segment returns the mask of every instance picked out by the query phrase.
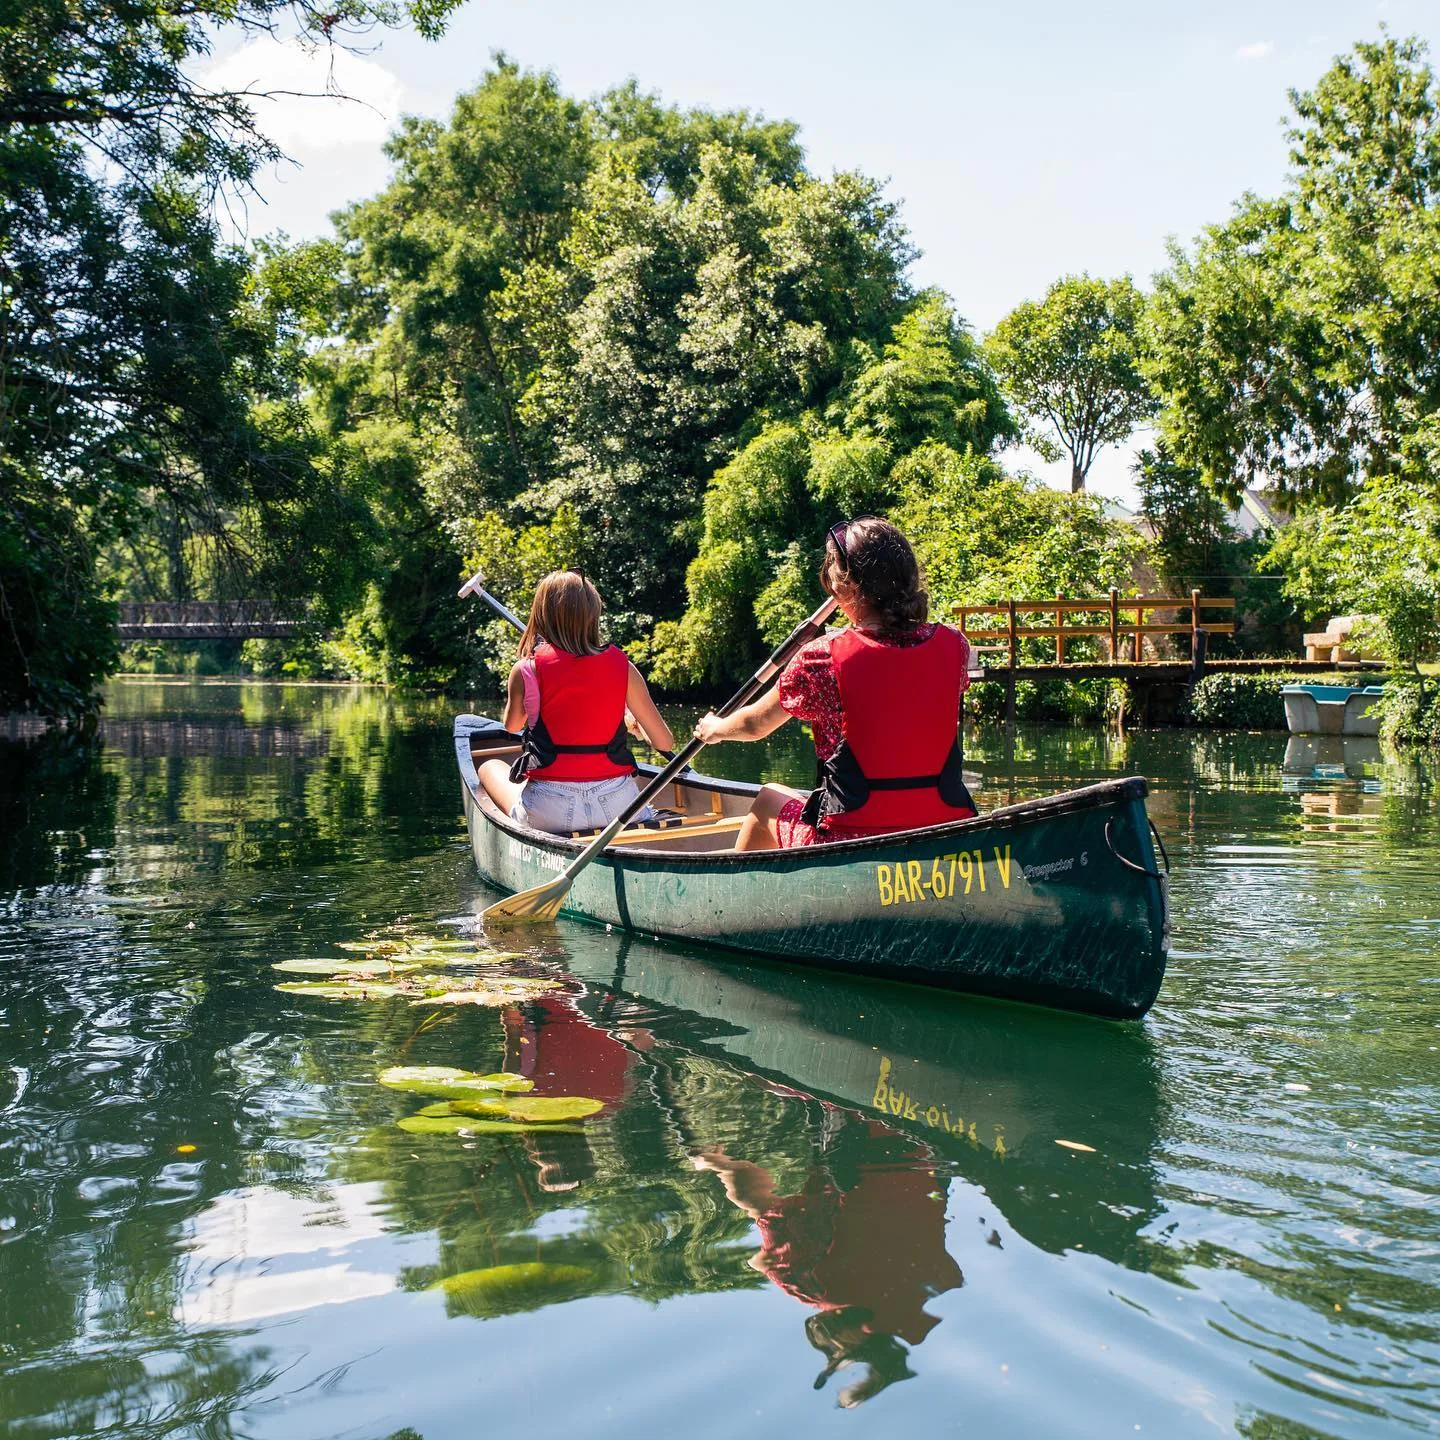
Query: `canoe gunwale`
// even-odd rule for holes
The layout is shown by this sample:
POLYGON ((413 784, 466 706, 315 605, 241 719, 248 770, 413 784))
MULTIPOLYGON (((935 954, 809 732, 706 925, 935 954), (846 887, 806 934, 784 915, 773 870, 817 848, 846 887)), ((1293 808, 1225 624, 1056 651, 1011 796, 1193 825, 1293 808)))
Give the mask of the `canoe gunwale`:
MULTIPOLYGON (((820 860, 862 860, 868 852, 956 836, 977 830, 1010 829, 1081 812, 1143 802, 1149 791, 1144 776, 1128 776, 1010 805, 946 824, 797 848, 746 852, 726 850, 684 852, 636 843, 608 847, 602 854, 608 861, 629 869, 633 861, 649 862, 643 868, 712 868, 718 864, 742 867, 783 864, 802 865, 820 860)), ((479 730, 502 730, 489 716, 460 715, 454 725, 455 748, 462 779, 484 821, 513 838, 561 854, 579 854, 587 842, 528 827, 501 812, 480 782, 470 747, 470 737, 479 730)), ((696 774, 695 783, 700 787, 728 793, 755 794, 760 786, 696 774)), ((656 767, 641 766, 652 774, 656 767)))

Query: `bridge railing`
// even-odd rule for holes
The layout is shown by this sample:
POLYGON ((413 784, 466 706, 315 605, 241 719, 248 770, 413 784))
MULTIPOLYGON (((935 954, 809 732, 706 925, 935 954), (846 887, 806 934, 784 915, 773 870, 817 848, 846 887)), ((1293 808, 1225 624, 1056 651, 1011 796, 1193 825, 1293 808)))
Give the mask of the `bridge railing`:
POLYGON ((236 600, 232 601, 187 601, 121 602, 118 607, 118 633, 126 641, 244 638, 280 638, 298 633, 306 623, 305 615, 268 600, 236 600))
POLYGON ((1025 663, 1065 665, 1067 642, 1082 638, 1098 638, 1107 643, 1110 663, 1143 664, 1146 637, 1189 636, 1192 660, 1204 655, 1205 635, 1234 633, 1234 620, 1201 619, 1203 609, 1234 611, 1235 597, 1207 597, 1195 589, 1187 596, 1123 596, 1113 587, 1107 597, 1069 598, 1060 593, 1054 600, 1019 601, 1011 599, 999 604, 954 606, 951 612, 975 652, 998 653, 1005 668, 1014 669, 1020 664, 1019 645, 1027 639, 1054 639, 1055 661, 1025 663), (1189 610, 1189 620, 1168 623, 1146 618, 1158 612, 1189 610), (1052 616, 1053 623, 1039 623, 1052 616))

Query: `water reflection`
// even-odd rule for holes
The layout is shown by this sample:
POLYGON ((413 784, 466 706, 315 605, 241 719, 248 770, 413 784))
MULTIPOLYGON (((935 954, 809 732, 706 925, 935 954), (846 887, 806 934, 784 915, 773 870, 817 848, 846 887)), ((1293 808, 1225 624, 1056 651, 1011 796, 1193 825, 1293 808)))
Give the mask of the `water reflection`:
POLYGON ((20 1440, 65 1436, 468 1437, 478 1423, 617 1437, 683 1423, 697 1435, 733 1433, 738 1417, 761 1433, 951 1425, 960 1413, 978 1434, 1359 1435, 1435 1429, 1440 1352, 1440 1032, 1436 1018, 1440 825, 1432 767, 1390 752, 1292 753, 1283 736, 1094 735, 1068 731, 972 736, 966 750, 993 798, 1034 794, 1133 769, 1153 777, 1152 809, 1175 858, 1176 951, 1158 1007, 1143 1025, 1121 1025, 770 967, 565 924, 516 967, 560 986, 527 1005, 432 1013, 398 1002, 336 1006, 274 991, 269 966, 401 921, 453 935, 484 905, 460 828, 445 706, 316 688, 131 686, 113 712, 138 737, 90 751, 0 745, 0 1429, 20 1440), (576 1133, 414 1135, 396 1125, 426 1103, 374 1083, 392 1063, 520 1071, 542 1096, 593 1095, 605 1108, 576 1133))

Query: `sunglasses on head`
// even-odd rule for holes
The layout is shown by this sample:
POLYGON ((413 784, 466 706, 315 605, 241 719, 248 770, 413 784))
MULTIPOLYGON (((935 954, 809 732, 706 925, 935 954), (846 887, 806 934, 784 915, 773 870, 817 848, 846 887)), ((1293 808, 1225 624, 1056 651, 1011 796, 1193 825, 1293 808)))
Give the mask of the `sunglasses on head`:
POLYGON ((869 514, 838 522, 828 531, 828 539, 833 543, 843 562, 848 566, 849 557, 847 542, 848 529, 853 524, 863 520, 879 518, 869 514))

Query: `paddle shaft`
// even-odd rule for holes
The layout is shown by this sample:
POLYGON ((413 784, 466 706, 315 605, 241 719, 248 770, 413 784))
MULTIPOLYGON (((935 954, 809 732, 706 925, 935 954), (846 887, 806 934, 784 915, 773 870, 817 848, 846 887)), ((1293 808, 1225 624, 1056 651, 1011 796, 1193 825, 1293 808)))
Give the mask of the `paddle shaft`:
MULTIPOLYGON (((597 856, 650 800, 687 768, 706 743, 697 737, 690 740, 639 792, 635 799, 595 837, 558 878, 567 890, 575 876, 597 856)), ((715 712, 721 716, 727 716, 748 703, 764 690, 801 646, 823 633, 825 623, 834 612, 837 602, 831 596, 780 644, 735 694, 715 712)))
POLYGON ((518 631, 523 633, 525 625, 511 610, 483 587, 483 572, 477 572, 459 590, 458 599, 473 594, 484 600, 498 615, 509 623, 518 631))

